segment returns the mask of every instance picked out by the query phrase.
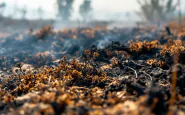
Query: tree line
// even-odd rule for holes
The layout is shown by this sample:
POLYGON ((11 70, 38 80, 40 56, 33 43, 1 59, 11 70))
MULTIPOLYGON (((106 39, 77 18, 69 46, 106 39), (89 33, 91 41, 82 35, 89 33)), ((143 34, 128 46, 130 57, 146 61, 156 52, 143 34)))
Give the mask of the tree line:
MULTIPOLYGON (((57 0, 57 1, 58 17, 65 21, 68 21, 70 18, 72 14, 73 10, 73 6, 74 0, 57 0)), ((86 21, 90 19, 91 17, 92 11, 91 0, 83 0, 83 2, 79 7, 79 13, 83 20, 86 21)))
MULTIPOLYGON (((175 12, 177 15, 177 12, 176 12, 179 7, 180 10, 180 0, 137 0, 137 2, 140 6, 140 11, 136 11, 136 14, 142 19, 148 22, 164 21, 168 21, 175 17, 175 12)), ((57 0, 58 10, 58 15, 61 19, 65 20, 69 20, 70 17, 72 13, 73 8, 72 8, 74 1, 75 0, 57 0)), ((83 0, 83 2, 80 6, 79 9, 79 13, 83 19, 83 20, 87 20, 91 18, 91 10, 92 12, 91 0, 83 0)), ((179 9, 178 15, 181 16, 181 12, 179 9)))
MULTIPOLYGON (((58 17, 63 20, 66 21, 70 20, 71 15, 72 17, 73 9, 73 4, 75 0, 56 0, 57 8, 57 17, 58 17)), ((79 13, 82 19, 85 21, 90 19, 92 12, 91 0, 83 0, 83 2, 79 7, 79 13)), ((23 8, 19 8, 18 9, 17 4, 15 4, 14 13, 14 17, 18 12, 19 14, 21 18, 21 19, 25 19, 28 12, 28 10, 25 4, 23 8)), ((7 7, 7 4, 4 2, 0 2, 0 17, 3 17, 4 16, 4 12, 7 7)), ((36 11, 40 19, 42 19, 43 18, 44 10, 41 6, 36 10, 36 11)))
MULTIPOLYGON (((146 21, 151 22, 155 22, 156 20, 160 20, 164 21, 169 20, 173 17, 176 12, 178 8, 180 9, 180 0, 137 0, 137 2, 140 6, 140 11, 136 11, 136 15, 137 13, 139 17, 146 21)), ((75 0, 56 0, 57 12, 57 17, 64 21, 69 21, 73 13, 73 5, 75 0)), ((83 21, 87 21, 91 19, 92 15, 93 8, 92 7, 92 0, 83 0, 82 4, 80 4, 79 9, 79 11, 78 11, 83 21)), ((25 18, 28 12, 26 6, 24 6, 24 7, 20 9, 20 8, 18 9, 19 13, 20 14, 22 19, 26 19, 25 18)), ((6 6, 6 3, 2 2, 4 3, 0 3, 0 17, 2 17, 6 6)), ((42 19, 44 12, 44 11, 41 6, 37 10, 38 15, 40 19, 42 19)), ((178 13, 180 18, 182 14, 180 10, 179 9, 179 11, 178 13)), ((15 13, 14 14, 15 16, 15 13)))

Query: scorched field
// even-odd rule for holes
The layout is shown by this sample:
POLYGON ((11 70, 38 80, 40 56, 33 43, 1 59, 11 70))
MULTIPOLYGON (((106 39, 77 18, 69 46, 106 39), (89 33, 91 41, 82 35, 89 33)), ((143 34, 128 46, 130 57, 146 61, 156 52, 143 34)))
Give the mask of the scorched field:
POLYGON ((168 114, 185 115, 185 71, 184 67, 185 61, 185 34, 183 29, 185 26, 181 25, 181 27, 173 23, 165 25, 163 28, 153 27, 135 28, 131 29, 125 28, 119 28, 109 29, 100 27, 92 28, 73 28, 58 30, 54 30, 52 26, 46 26, 37 31, 31 30, 27 33, 17 34, 13 34, 0 38, 0 113, 12 115, 27 115, 31 114, 38 115, 114 115, 164 115, 168 114))

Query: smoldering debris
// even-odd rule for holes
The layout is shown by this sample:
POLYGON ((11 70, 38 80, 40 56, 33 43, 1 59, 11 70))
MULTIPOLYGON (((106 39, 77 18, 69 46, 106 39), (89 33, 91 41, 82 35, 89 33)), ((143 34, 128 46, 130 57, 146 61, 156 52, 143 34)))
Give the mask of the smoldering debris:
MULTIPOLYGON (((24 62, 30 64, 34 64, 34 62, 26 60, 26 58, 33 58, 39 53, 49 52, 49 53, 53 59, 59 59, 66 54, 75 55, 78 53, 80 54, 83 50, 83 49, 87 48, 92 45, 97 45, 102 48, 107 44, 114 40, 116 40, 120 38, 116 36, 121 33, 113 33, 112 31, 99 28, 81 28, 67 29, 56 31, 54 31, 52 26, 48 25, 37 31, 32 33, 22 34, 15 34, 11 35, 4 40, 1 44, 0 49, 1 49, 0 56, 7 61, 6 67, 8 67, 7 63, 8 64, 13 64, 13 65, 17 62, 14 60, 19 60, 20 62, 24 62)), ((6 66, 1 65, 1 68, 4 68, 6 66)))
POLYGON ((157 28, 144 29, 128 31, 125 32, 124 29, 114 29, 112 30, 96 28, 74 28, 57 31, 52 30, 47 33, 41 33, 44 29, 35 33, 20 35, 6 38, 2 43, 2 48, 0 58, 1 73, 0 80, 0 113, 5 114, 88 114, 92 115, 97 114, 131 114, 135 115, 144 114, 156 114, 161 115, 169 113, 180 114, 184 114, 184 78, 184 54, 185 48, 183 36, 180 36, 180 41, 173 32, 173 26, 171 27, 171 35, 162 30, 154 31, 157 28), (175 80, 177 84, 174 84, 174 75, 178 75, 175 80), (38 34, 43 36, 37 37, 38 34), (173 63, 175 59, 176 64, 173 63), (175 91, 175 98, 173 97, 175 91))

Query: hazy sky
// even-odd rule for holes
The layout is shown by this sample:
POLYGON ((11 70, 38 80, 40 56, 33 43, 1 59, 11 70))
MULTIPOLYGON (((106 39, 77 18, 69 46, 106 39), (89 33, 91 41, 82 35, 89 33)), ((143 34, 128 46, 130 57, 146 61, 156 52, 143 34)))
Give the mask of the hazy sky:
MULTIPOLYGON (((139 9, 139 5, 137 4, 137 0, 92 0, 93 10, 94 8, 94 13, 97 17, 100 16, 105 16, 118 12, 134 12, 139 9)), ((29 12, 28 18, 36 17, 36 9, 40 6, 46 11, 45 13, 45 17, 49 17, 54 18, 56 15, 56 0, 0 0, 6 2, 9 7, 8 6, 9 10, 7 11, 12 13, 10 14, 14 14, 14 6, 15 2, 17 4, 19 8, 24 8, 22 7, 26 6, 29 12), (10 10, 11 9, 13 10, 10 10)), ((74 6, 74 10, 73 17, 76 18, 79 16, 78 11, 79 5, 84 1, 82 0, 75 0, 74 6)), ((180 1, 185 2, 185 0, 182 0, 180 1)))
MULTIPOLYGON (((138 8, 138 6, 136 0, 92 0, 92 4, 94 9, 94 13, 97 14, 102 15, 101 13, 119 12, 132 11, 137 10, 138 8)), ((35 10, 40 6, 47 12, 46 15, 45 17, 55 17, 56 13, 56 0, 0 0, 1 1, 3 1, 7 3, 9 9, 8 12, 14 14, 14 9, 13 11, 14 5, 15 4, 17 4, 19 8, 23 8, 25 5, 29 11, 36 9, 35 10), (49 12, 49 15, 47 15, 48 14, 49 12), (10 10, 11 9, 13 10, 10 10)), ((84 1, 82 0, 75 0, 74 7, 74 16, 72 17, 78 17, 78 11, 79 5, 84 1)), ((34 12, 32 11, 31 12, 28 17, 34 15, 34 12)))
MULTIPOLYGON (((126 10, 133 11, 131 10, 137 9, 137 4, 136 0, 92 0, 93 5, 96 10, 100 10, 101 9, 115 11, 126 10)), ((32 8, 36 8, 40 6, 43 6, 46 10, 53 11, 54 11, 54 4, 56 0, 0 0, 2 1, 6 1, 8 3, 12 4, 16 3, 20 5, 26 5, 32 8)), ((74 8, 77 9, 79 5, 80 4, 81 4, 83 0, 75 0, 75 4, 74 8)))

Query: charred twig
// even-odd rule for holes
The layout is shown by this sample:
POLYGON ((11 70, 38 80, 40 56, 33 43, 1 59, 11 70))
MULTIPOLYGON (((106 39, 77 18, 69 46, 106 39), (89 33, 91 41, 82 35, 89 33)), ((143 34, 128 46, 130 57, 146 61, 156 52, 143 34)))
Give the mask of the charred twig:
POLYGON ((49 76, 48 85, 50 83, 51 79, 51 75, 49 76))
POLYGON ((117 65, 121 68, 119 69, 124 69, 122 68, 126 67, 132 70, 132 72, 133 70, 136 76, 136 78, 138 78, 138 74, 137 74, 136 70, 135 70, 132 68, 123 64, 119 61, 115 63, 118 63, 115 65, 117 65))
POLYGON ((149 77, 151 81, 153 80, 151 76, 147 73, 144 71, 142 72, 149 77))
POLYGON ((85 73, 85 70, 87 66, 88 62, 89 61, 85 61, 84 67, 82 68, 82 72, 85 73))
POLYGON ((136 70, 135 70, 132 68, 128 66, 124 66, 132 70, 133 71, 134 71, 136 78, 138 78, 138 74, 137 74, 136 70))
POLYGON ((171 32, 170 27, 166 27, 166 32, 167 30, 168 35, 171 35, 171 32))
POLYGON ((132 60, 131 61, 131 62, 138 66, 144 67, 146 65, 143 65, 139 64, 132 60))

